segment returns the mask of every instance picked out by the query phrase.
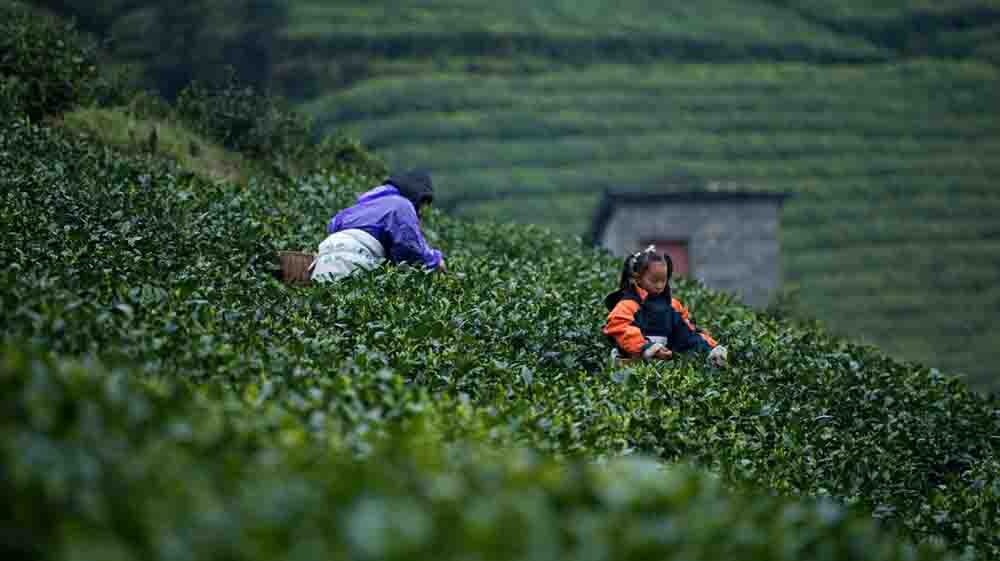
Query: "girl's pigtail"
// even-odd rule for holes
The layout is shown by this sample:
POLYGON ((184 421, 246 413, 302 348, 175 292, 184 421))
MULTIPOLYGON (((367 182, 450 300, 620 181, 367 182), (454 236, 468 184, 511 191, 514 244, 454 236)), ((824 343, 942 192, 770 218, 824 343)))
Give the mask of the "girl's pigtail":
POLYGON ((619 290, 623 292, 627 291, 630 287, 630 285, 635 257, 634 255, 629 255, 625 260, 619 284, 619 290))

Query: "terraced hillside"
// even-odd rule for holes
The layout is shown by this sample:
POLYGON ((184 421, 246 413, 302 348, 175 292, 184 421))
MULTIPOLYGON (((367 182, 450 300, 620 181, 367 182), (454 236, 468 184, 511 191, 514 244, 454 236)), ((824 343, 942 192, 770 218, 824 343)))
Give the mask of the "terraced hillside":
POLYGON ((614 186, 659 186, 680 175, 708 181, 729 180, 753 189, 794 192, 783 216, 783 257, 786 282, 799 287, 802 306, 838 331, 872 341, 898 354, 970 376, 974 384, 989 385, 1000 357, 1000 338, 992 327, 1000 306, 1000 223, 994 218, 1000 208, 1000 131, 996 47, 1000 31, 999 2, 898 2, 881 6, 849 1, 829 10, 822 2, 712 2, 682 7, 634 2, 602 10, 597 2, 575 9, 568 3, 476 3, 444 1, 418 7, 394 6, 383 11, 303 1, 291 5, 287 37, 292 45, 308 45, 319 81, 325 72, 315 53, 327 48, 371 55, 349 86, 305 98, 303 107, 325 128, 357 136, 397 165, 424 164, 436 172, 446 206, 463 216, 500 218, 542 224, 564 234, 585 234, 603 188, 614 186))
POLYGON ((595 0, 553 0, 545 2, 526 0, 499 3, 453 0, 419 3, 397 1, 381 2, 375 7, 361 0, 332 3, 304 1, 290 3, 287 38, 350 49, 359 39, 369 48, 384 48, 391 57, 395 53, 413 54, 456 47, 490 54, 515 49, 574 59, 595 53, 622 57, 641 52, 660 55, 680 47, 709 56, 732 55, 741 51, 746 55, 785 52, 789 56, 815 55, 833 58, 858 59, 877 57, 881 51, 863 39, 847 41, 821 23, 815 23, 784 7, 743 0, 709 0, 704 2, 667 4, 636 0, 612 3, 595 0), (482 39, 470 49, 469 39, 482 39), (707 52, 710 47, 720 50, 714 55, 707 52))
POLYGON ((464 216, 510 219, 541 224, 567 234, 585 234, 602 190, 608 186, 657 186, 682 174, 701 181, 731 180, 749 188, 795 192, 784 214, 783 262, 787 281, 798 286, 804 313, 824 319, 834 330, 876 343, 898 355, 964 374, 985 389, 997 376, 1000 342, 991 320, 1000 310, 997 228, 990 222, 997 208, 997 65, 1000 61, 1000 0, 822 2, 815 0, 652 2, 438 0, 415 2, 229 0, 169 14, 170 29, 154 26, 160 6, 153 0, 114 3, 113 9, 72 0, 39 0, 114 37, 118 56, 134 61, 150 55, 150 48, 166 57, 155 64, 177 69, 170 42, 153 40, 142 30, 199 29, 186 51, 202 75, 215 73, 215 63, 196 52, 246 57, 232 61, 298 101, 328 130, 360 137, 395 164, 427 164, 437 174, 447 207, 464 216), (242 37, 249 37, 260 57, 240 48, 242 37), (204 19, 192 28, 184 17, 204 19))

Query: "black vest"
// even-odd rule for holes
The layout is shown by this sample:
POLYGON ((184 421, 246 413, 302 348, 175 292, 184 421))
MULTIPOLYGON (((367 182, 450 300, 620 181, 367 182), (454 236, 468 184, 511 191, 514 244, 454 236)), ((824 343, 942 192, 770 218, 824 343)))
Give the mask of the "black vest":
POLYGON ((653 336, 670 337, 672 333, 673 317, 673 310, 671 298, 668 292, 655 295, 648 295, 646 300, 642 302, 633 322, 642 332, 646 336, 653 336))
POLYGON ((609 294, 605 299, 605 304, 609 311, 613 309, 620 300, 631 300, 641 304, 632 324, 639 328, 645 336, 657 336, 668 337, 672 334, 673 318, 672 294, 669 285, 661 294, 648 294, 644 302, 635 290, 618 291, 609 294))

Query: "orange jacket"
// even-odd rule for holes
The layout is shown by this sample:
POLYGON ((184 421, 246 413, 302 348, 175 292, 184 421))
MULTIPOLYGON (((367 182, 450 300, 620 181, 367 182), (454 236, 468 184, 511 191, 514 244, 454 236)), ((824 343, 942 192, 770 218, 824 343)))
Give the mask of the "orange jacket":
POLYGON ((651 345, 647 335, 659 335, 667 337, 669 348, 674 351, 681 352, 694 348, 709 350, 719 345, 708 333, 697 328, 690 320, 689 311, 680 301, 665 294, 650 296, 644 289, 636 287, 622 294, 620 299, 611 310, 603 330, 604 334, 612 338, 620 349, 629 356, 638 356, 651 345), (669 307, 663 301, 653 305, 652 299, 670 298, 669 307))

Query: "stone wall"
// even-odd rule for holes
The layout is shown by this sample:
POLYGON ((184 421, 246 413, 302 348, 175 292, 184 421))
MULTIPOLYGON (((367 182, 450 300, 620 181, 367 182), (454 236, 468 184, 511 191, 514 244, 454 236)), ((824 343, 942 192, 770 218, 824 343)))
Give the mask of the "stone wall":
POLYGON ((765 307, 780 286, 779 212, 780 204, 772 201, 712 201, 708 202, 678 202, 643 204, 618 203, 598 240, 600 245, 621 256, 641 249, 640 244, 647 240, 687 240, 692 274, 710 287, 737 294, 744 302, 756 307, 765 307))

